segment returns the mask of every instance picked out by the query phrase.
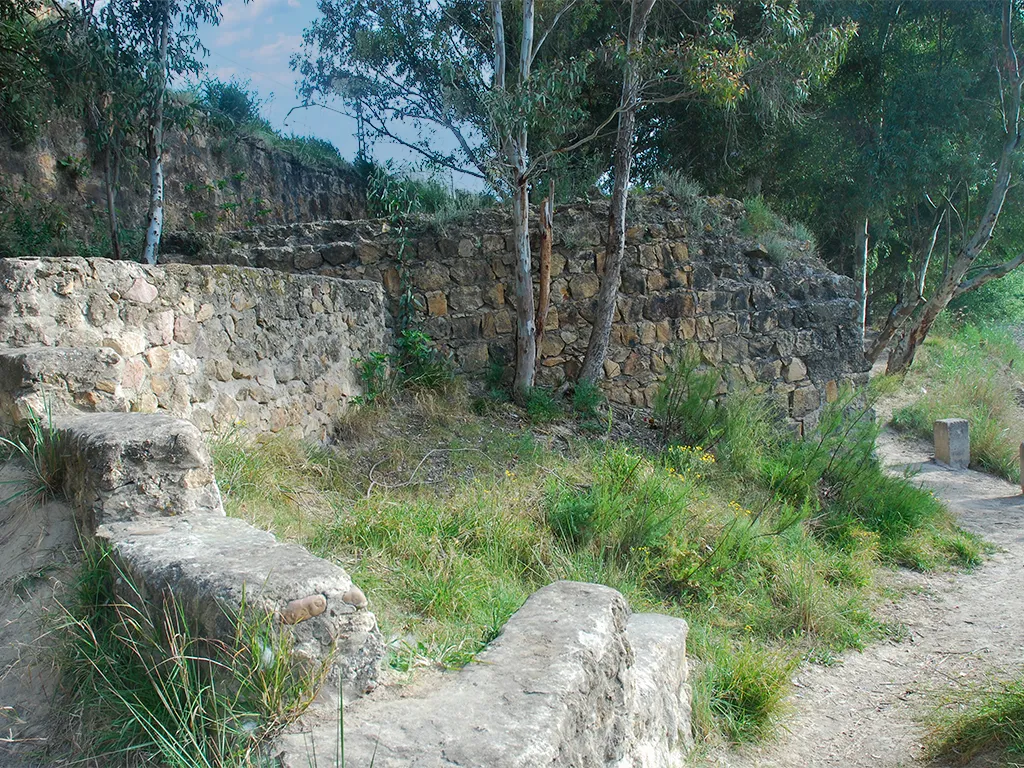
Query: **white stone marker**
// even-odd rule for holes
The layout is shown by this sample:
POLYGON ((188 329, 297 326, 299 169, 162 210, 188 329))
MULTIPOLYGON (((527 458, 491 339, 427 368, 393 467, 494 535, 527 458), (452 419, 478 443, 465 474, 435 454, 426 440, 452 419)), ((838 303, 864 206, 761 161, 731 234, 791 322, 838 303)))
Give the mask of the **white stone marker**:
POLYGON ((944 419, 935 421, 934 426, 934 447, 936 461, 957 469, 967 468, 970 460, 969 424, 966 419, 944 419))

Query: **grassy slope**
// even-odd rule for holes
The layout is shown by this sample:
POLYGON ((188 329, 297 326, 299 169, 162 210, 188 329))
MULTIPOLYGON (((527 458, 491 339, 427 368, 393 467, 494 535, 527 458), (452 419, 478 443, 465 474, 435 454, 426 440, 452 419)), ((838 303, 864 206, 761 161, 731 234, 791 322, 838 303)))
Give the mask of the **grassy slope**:
POLYGON ((534 589, 559 578, 600 582, 621 590, 635 608, 684 616, 691 624, 691 653, 702 662, 695 684, 695 715, 700 736, 735 741, 754 740, 769 734, 779 715, 792 669, 803 658, 829 663, 836 652, 862 645, 895 629, 879 625, 871 616, 873 572, 882 561, 930 565, 977 558, 976 544, 955 531, 939 504, 897 480, 859 507, 842 494, 842 481, 834 476, 820 498, 802 505, 786 502, 786 485, 801 485, 785 467, 814 463, 805 450, 773 448, 755 480, 727 459, 730 446, 720 439, 713 452, 686 446, 661 451, 656 433, 645 426, 611 424, 620 440, 581 429, 569 418, 537 427, 515 408, 483 400, 472 403, 456 385, 447 392, 409 394, 387 408, 357 410, 343 426, 346 434, 335 450, 314 449, 276 436, 249 443, 228 437, 215 447, 218 475, 229 511, 342 563, 369 594, 389 643, 391 665, 401 671, 428 664, 462 665, 483 647, 534 589), (864 515, 865 508, 889 504, 909 523, 887 528, 864 515))
POLYGON ((1024 354, 1009 331, 967 326, 932 334, 921 348, 913 367, 906 377, 905 391, 915 394, 915 401, 893 413, 893 426, 931 440, 934 420, 946 418, 966 418, 970 422, 972 467, 1001 476, 1013 482, 1020 481, 1019 446, 1024 437, 1024 413, 1019 400, 1022 390, 1018 373, 1024 362, 1024 354))

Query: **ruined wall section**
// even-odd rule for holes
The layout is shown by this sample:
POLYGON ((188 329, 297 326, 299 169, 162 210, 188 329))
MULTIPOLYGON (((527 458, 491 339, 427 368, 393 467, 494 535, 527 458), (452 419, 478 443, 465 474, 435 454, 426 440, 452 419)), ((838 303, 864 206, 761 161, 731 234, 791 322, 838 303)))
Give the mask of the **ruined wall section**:
MULTIPOLYGON (((843 383, 864 383, 867 371, 856 316, 856 287, 851 279, 832 273, 813 254, 796 252, 781 264, 772 262, 763 248, 740 232, 742 204, 723 198, 709 198, 707 220, 717 220, 714 226, 698 223, 669 196, 641 200, 631 213, 621 291, 614 322, 604 385, 612 402, 649 406, 672 353, 687 344, 695 345, 706 363, 722 371, 722 389, 749 386, 777 393, 795 420, 812 424, 823 403, 835 397, 843 383)), ((372 280, 382 283, 393 300, 401 290, 400 269, 406 270, 423 310, 423 326, 464 372, 480 374, 494 364, 509 366, 514 350, 514 275, 510 217, 500 210, 483 211, 442 228, 428 220, 412 221, 404 235, 408 242, 404 264, 399 264, 395 230, 383 221, 321 222, 214 235, 187 233, 168 236, 165 244, 169 259, 197 263, 234 263, 290 272, 372 280)), ((539 369, 539 383, 555 385, 575 377, 584 354, 594 312, 606 230, 607 202, 561 206, 555 213, 551 303, 539 369)))
POLYGON ((222 431, 240 422, 248 430, 264 433, 289 429, 308 436, 323 437, 350 398, 362 391, 354 360, 389 345, 384 294, 380 284, 366 281, 346 281, 236 267, 172 265, 152 268, 129 262, 78 259, 0 260, 0 380, 7 395, 0 399, 7 420, 18 421, 29 406, 38 412, 46 398, 57 406, 83 410, 162 412, 189 419, 203 431, 222 431))

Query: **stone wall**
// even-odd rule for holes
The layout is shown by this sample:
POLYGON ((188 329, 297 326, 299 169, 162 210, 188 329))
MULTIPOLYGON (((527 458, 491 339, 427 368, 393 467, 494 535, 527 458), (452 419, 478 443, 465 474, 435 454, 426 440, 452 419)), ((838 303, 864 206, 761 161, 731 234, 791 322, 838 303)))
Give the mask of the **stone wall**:
MULTIPOLYGON (((212 129, 193 128, 186 132, 174 128, 167 133, 165 208, 166 228, 210 231, 241 228, 250 222, 270 224, 338 218, 351 219, 365 216, 365 192, 358 176, 349 168, 304 162, 289 154, 269 147, 256 138, 223 135, 212 129)), ((38 139, 28 147, 14 147, 0 135, 0 184, 13 192, 25 193, 47 203, 62 206, 73 225, 87 229, 94 226, 105 232, 105 197, 102 167, 93 167, 82 127, 77 121, 60 116, 47 125, 38 139)), ((148 171, 141 157, 136 164, 122 169, 119 204, 122 227, 144 229, 148 198, 148 171)))
MULTIPOLYGON (((655 197, 639 203, 631 213, 621 291, 613 327, 605 386, 613 402, 648 406, 673 351, 694 343, 706 363, 722 370, 722 391, 744 384, 778 393, 797 422, 812 424, 824 401, 834 398, 843 384, 865 382, 867 366, 861 350, 853 280, 830 272, 814 255, 796 251, 783 263, 773 263, 761 246, 740 234, 741 203, 714 197, 707 202, 716 227, 698 226, 670 197, 655 197)), ((423 310, 423 326, 463 371, 480 374, 493 364, 510 365, 514 346, 514 281, 510 218, 496 209, 442 230, 427 220, 412 221, 406 234, 412 246, 403 268, 397 262, 396 233, 384 221, 320 222, 213 235, 181 233, 166 238, 166 259, 196 263, 231 263, 328 276, 380 281, 394 300, 401 287, 399 268, 406 269, 423 310)), ((554 385, 576 375, 586 347, 597 293, 606 227, 607 202, 561 206, 556 212, 550 310, 538 377, 540 383, 554 385)))
POLYGON ((39 411, 44 397, 57 405, 83 410, 165 412, 189 419, 204 431, 222 430, 239 422, 252 431, 275 432, 286 429, 321 438, 349 398, 361 391, 353 359, 388 346, 384 292, 379 284, 275 273, 265 270, 217 266, 194 267, 185 265, 153 267, 101 259, 0 260, 0 346, 7 346, 0 365, 1 407, 8 419, 18 420, 29 406, 39 411))

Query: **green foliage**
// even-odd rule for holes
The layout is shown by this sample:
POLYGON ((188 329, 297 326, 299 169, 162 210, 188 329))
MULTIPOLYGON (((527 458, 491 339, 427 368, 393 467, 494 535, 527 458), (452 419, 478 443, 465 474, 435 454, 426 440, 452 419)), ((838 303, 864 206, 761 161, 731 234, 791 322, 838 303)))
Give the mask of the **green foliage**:
POLYGON ((275 624, 273 614, 253 609, 244 600, 240 611, 230 616, 236 633, 226 641, 197 635, 180 605, 170 593, 160 596, 158 605, 150 605, 128 575, 119 569, 106 551, 93 547, 85 549, 83 568, 60 630, 63 641, 61 665, 62 681, 70 700, 68 713, 77 724, 77 740, 87 759, 157 760, 171 768, 223 768, 258 764, 263 745, 304 711, 319 690, 325 669, 302 667, 293 660, 291 635, 275 624))
POLYGON ((573 414, 582 421, 597 421, 602 417, 601 410, 606 404, 606 399, 599 385, 592 382, 582 382, 577 384, 573 390, 571 403, 573 414))
POLYGON ((803 223, 791 224, 776 214, 761 196, 744 200, 746 213, 739 226, 741 233, 760 242, 772 263, 781 264, 789 258, 802 252, 816 253, 817 244, 813 234, 803 223))
POLYGON ((1009 766, 1024 756, 1024 680, 1016 679, 965 696, 957 697, 945 706, 928 739, 929 751, 933 757, 951 759, 958 764, 966 764, 983 754, 1009 766))
POLYGON ((209 111, 214 121, 231 126, 258 121, 260 117, 260 109, 263 103, 258 94, 251 86, 250 82, 233 79, 226 82, 210 78, 203 83, 200 90, 198 104, 209 111))
POLYGON ((52 417, 48 403, 43 414, 32 413, 19 434, 9 437, 0 436, 0 453, 6 454, 6 458, 14 457, 29 471, 29 477, 27 485, 20 479, 9 481, 11 485, 24 485, 20 489, 0 500, 0 506, 22 498, 32 503, 39 503, 62 495, 66 463, 66 458, 62 441, 53 429, 52 417))
POLYGON ((1024 270, 1016 269, 1000 279, 989 282, 977 289, 966 293, 952 300, 946 310, 952 315, 974 325, 995 326, 1006 324, 1021 324, 1024 320, 1024 270))
MULTIPOLYGON (((109 230, 102 219, 94 218, 90 228, 84 230, 76 229, 67 210, 57 203, 37 197, 27 187, 17 190, 0 186, 0 253, 12 258, 31 258, 61 256, 93 257, 109 257, 111 253, 109 230)), ((133 228, 121 230, 120 237, 127 253, 142 242, 143 231, 133 228)))
POLYGON ((972 466, 1004 477, 1012 482, 1019 482, 1019 438, 1024 432, 1024 418, 1018 400, 1020 388, 1014 369, 1018 361, 1024 360, 1024 354, 1010 330, 972 325, 962 325, 950 329, 949 334, 933 334, 919 352, 906 381, 908 391, 922 392, 914 402, 897 410, 892 419, 894 428, 932 439, 934 421, 946 418, 966 418, 970 425, 972 466))
POLYGON ((746 641, 715 643, 692 633, 688 639, 690 651, 702 660, 693 682, 694 724, 699 736, 706 740, 718 731, 731 743, 743 743, 760 741, 770 736, 785 712, 785 696, 790 678, 797 666, 800 658, 780 650, 766 650, 757 643, 746 641))
POLYGON ((385 398, 389 393, 391 383, 390 372, 390 357, 384 353, 378 352, 373 352, 366 358, 356 358, 353 362, 356 368, 362 387, 362 393, 352 399, 355 405, 373 405, 385 398))
POLYGON ((532 387, 525 395, 523 399, 523 406, 532 423, 539 424, 547 423, 556 420, 564 414, 560 403, 549 389, 542 387, 532 387))

